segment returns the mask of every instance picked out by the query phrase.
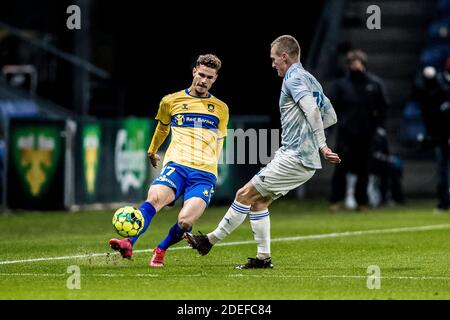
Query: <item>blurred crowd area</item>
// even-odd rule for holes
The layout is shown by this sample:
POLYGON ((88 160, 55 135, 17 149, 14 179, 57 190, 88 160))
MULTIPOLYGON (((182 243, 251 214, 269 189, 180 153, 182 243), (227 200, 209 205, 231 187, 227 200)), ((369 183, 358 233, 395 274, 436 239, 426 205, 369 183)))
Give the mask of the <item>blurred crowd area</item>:
MULTIPOLYGON (((322 82, 338 114, 339 122, 329 133, 333 145, 343 156, 345 165, 324 177, 332 209, 346 208, 362 210, 385 204, 403 204, 408 193, 417 195, 421 187, 419 179, 433 181, 433 193, 438 199, 436 210, 448 211, 450 103, 449 98, 450 68, 450 0, 424 1, 417 0, 379 1, 381 9, 381 30, 368 31, 365 25, 366 14, 364 1, 336 1, 344 10, 324 17, 324 13, 330 8, 330 1, 318 1, 303 18, 292 21, 265 8, 258 16, 252 15, 252 8, 235 9, 223 6, 226 19, 214 16, 209 23, 187 19, 185 6, 171 12, 170 23, 158 11, 145 11, 130 7, 106 7, 96 2, 83 0, 74 2, 82 8, 81 30, 75 31, 66 29, 68 0, 55 5, 45 2, 4 2, 0 15, 0 108, 1 123, 0 160, 4 157, 5 144, 4 136, 8 119, 40 117, 73 118, 81 117, 118 118, 128 116, 154 117, 160 97, 190 84, 190 68, 197 55, 206 51, 218 54, 225 61, 214 93, 228 102, 231 115, 261 114, 270 116, 270 127, 279 128, 278 100, 280 83, 270 65, 269 42, 281 33, 289 33, 299 38, 302 48, 302 64, 322 82), (328 55, 327 72, 320 72, 313 60, 320 61, 320 55, 328 55), (414 159, 425 172, 412 171, 409 160, 414 159), (340 24, 341 33, 332 33, 331 26, 340 24), (324 34, 335 34, 333 42, 324 34), (163 28, 164 23, 181 25, 163 28), (433 161, 433 167, 421 165, 433 161), (187 34, 187 30, 195 30, 193 35, 187 34), (234 21, 230 24, 229 18, 232 13, 234 21), (328 26, 321 28, 319 21, 328 26), (419 35, 410 30, 420 30, 419 35)), ((313 187, 309 192, 323 194, 313 187)))

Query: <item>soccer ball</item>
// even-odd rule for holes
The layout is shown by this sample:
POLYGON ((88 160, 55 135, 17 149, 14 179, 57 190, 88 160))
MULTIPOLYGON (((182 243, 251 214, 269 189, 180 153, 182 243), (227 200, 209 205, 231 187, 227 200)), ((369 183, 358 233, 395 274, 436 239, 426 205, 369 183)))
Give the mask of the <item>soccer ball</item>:
POLYGON ((112 219, 112 223, 117 233, 123 237, 132 237, 140 233, 144 226, 144 218, 141 211, 131 206, 126 206, 116 210, 114 214, 112 219))

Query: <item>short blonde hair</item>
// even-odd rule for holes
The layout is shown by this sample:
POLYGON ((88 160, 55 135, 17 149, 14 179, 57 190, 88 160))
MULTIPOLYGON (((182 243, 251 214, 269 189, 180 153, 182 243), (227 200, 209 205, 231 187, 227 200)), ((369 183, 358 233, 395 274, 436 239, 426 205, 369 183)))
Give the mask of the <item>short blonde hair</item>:
POLYGON ((276 38, 271 44, 271 48, 275 47, 276 48, 276 52, 279 56, 280 55, 284 52, 286 52, 289 56, 294 57, 300 57, 301 51, 300 46, 298 42, 293 36, 289 35, 283 35, 276 38))
POLYGON ((200 55, 197 60, 196 62, 196 66, 203 65, 210 68, 215 69, 217 73, 220 69, 222 64, 221 61, 216 55, 212 54, 206 54, 204 55, 200 55))

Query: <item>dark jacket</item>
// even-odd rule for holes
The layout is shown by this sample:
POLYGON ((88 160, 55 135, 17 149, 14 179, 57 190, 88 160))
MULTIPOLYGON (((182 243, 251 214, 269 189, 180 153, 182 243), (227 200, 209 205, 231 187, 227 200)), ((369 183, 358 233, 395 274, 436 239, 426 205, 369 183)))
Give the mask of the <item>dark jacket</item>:
POLYGON ((336 82, 331 92, 330 97, 337 114, 338 118, 339 137, 343 139, 356 139, 360 141, 371 141, 377 127, 383 126, 389 101, 382 80, 369 72, 355 74, 349 74, 336 82))
POLYGON ((450 82, 447 81, 442 73, 438 73, 436 77, 429 80, 419 76, 416 80, 413 92, 413 99, 417 101, 421 107, 422 115, 428 138, 434 141, 439 140, 444 140, 449 139, 450 135, 450 82))

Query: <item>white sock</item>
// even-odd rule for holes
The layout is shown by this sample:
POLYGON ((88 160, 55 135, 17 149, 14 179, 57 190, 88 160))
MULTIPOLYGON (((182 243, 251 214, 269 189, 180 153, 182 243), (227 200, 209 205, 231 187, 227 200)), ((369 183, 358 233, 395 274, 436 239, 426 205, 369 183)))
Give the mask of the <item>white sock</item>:
POLYGON ((215 230, 207 235, 209 240, 213 245, 219 241, 224 239, 227 236, 240 225, 242 224, 250 210, 251 205, 244 205, 240 203, 235 200, 215 230))
POLYGON ((269 212, 266 208, 265 210, 256 212, 250 212, 250 221, 254 236, 254 238, 257 244, 257 258, 262 260, 271 257, 270 244, 270 219, 269 212))

